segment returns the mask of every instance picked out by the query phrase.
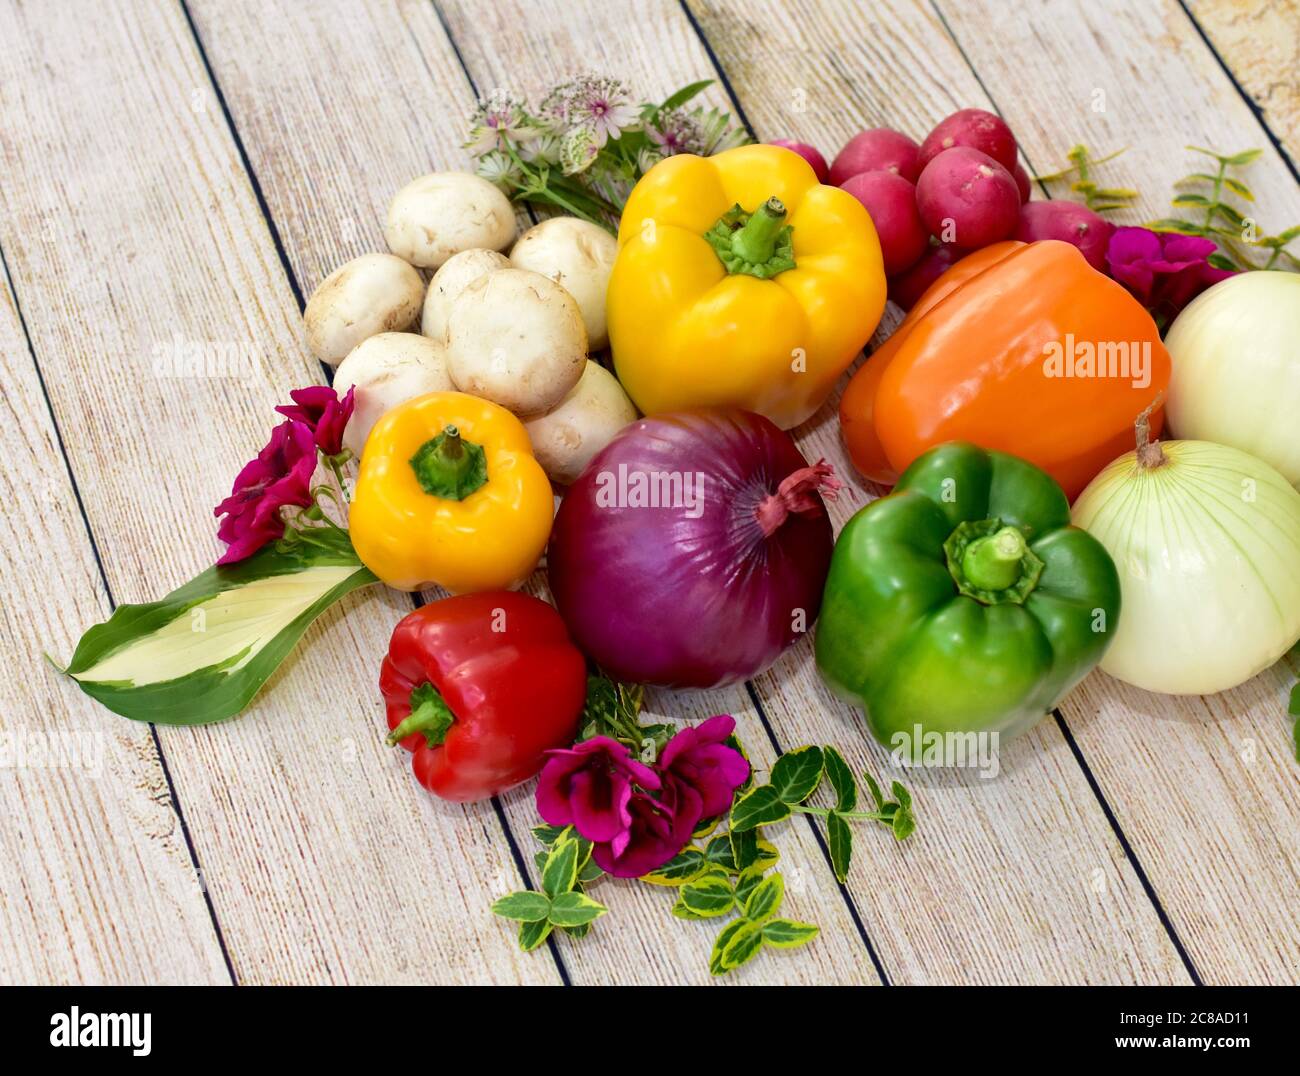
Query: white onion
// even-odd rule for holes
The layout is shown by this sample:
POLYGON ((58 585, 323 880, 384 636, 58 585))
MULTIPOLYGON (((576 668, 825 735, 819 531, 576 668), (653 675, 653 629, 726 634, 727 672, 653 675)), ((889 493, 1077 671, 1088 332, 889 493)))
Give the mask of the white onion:
POLYGON ((1203 441, 1173 441, 1126 454, 1106 467, 1081 494, 1072 510, 1073 523, 1091 532, 1109 551, 1120 573, 1122 606, 1114 640, 1100 667, 1121 680, 1152 691, 1177 694, 1209 694, 1235 687, 1277 661, 1300 638, 1300 494, 1272 467, 1241 450, 1203 441))
POLYGON ((1276 271, 1243 272, 1212 286, 1178 316, 1164 341, 1173 359, 1167 410, 1171 431, 1175 437, 1213 441, 1242 449, 1275 467, 1291 484, 1300 484, 1300 307, 1300 274, 1276 271))

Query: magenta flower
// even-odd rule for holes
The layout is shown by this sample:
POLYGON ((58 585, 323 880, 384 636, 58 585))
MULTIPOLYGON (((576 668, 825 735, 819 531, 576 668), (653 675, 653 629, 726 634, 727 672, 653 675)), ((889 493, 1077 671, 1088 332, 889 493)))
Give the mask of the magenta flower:
POLYGON ((338 455, 342 450, 342 436, 354 409, 354 388, 350 387, 344 397, 340 399, 334 389, 328 386, 318 385, 291 391, 290 396, 295 404, 277 406, 275 410, 290 419, 306 425, 313 433, 316 447, 326 456, 338 455))
POLYGON ((665 783, 658 800, 642 792, 634 793, 627 804, 631 822, 621 848, 616 848, 614 842, 593 844, 592 857, 597 866, 614 877, 635 878, 658 869, 677 855, 689 841, 695 826, 703 816, 701 797, 687 784, 675 780, 665 783))
POLYGON ((1208 287, 1232 275, 1233 271, 1214 268, 1205 260, 1218 249, 1213 241, 1204 237, 1155 232, 1139 227, 1119 227, 1111 236, 1105 253, 1109 275, 1124 286, 1149 310, 1161 329, 1167 326, 1188 303, 1208 287))
POLYGON ((749 776, 750 766, 742 754, 724 743, 735 730, 735 720, 729 715, 717 715, 696 726, 683 728, 665 745, 657 764, 664 781, 677 781, 689 787, 701 798, 703 818, 711 818, 722 814, 730 808, 736 791, 749 776))
POLYGON ((216 564, 227 565, 247 558, 267 544, 283 536, 285 526, 280 510, 287 506, 307 507, 312 504, 311 481, 317 462, 316 444, 312 429, 302 422, 288 420, 276 427, 268 444, 241 470, 234 483, 231 494, 214 509, 214 516, 223 517, 217 536, 230 547, 216 564))
POLYGON ((549 758, 541 772, 536 794, 537 809, 545 822, 557 826, 573 825, 580 835, 598 845, 608 845, 614 857, 621 855, 629 844, 635 819, 633 813, 634 784, 647 791, 659 791, 662 782, 653 769, 632 758, 627 746, 607 737, 596 737, 576 744, 570 749, 549 751, 549 758))

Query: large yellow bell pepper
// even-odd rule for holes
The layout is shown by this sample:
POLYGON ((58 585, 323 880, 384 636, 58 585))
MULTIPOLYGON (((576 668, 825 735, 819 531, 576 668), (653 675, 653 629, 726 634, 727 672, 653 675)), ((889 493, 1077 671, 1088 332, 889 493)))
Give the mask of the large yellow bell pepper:
POLYGON ((489 401, 458 392, 440 392, 418 397, 388 412, 373 428, 365 445, 349 520, 352 542, 362 562, 384 582, 402 590, 418 590, 435 583, 456 594, 505 588, 521 583, 533 572, 548 539, 554 513, 550 482, 533 455, 526 429, 514 415, 489 401))
POLYGON ((813 415, 872 335, 885 306, 886 282, 878 238, 867 211, 854 197, 834 187, 819 185, 811 167, 798 155, 781 147, 751 144, 707 158, 677 154, 655 165, 632 190, 621 219, 618 253, 606 297, 609 332, 617 375, 637 406, 646 413, 725 404, 759 412, 786 429, 813 415))

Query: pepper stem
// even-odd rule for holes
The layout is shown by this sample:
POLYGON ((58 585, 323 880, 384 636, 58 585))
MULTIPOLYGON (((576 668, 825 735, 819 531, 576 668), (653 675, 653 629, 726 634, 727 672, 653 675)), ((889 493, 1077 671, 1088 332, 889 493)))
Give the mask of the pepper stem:
POLYGON ((770 260, 774 252, 777 239, 784 225, 787 215, 786 207, 778 198, 772 197, 762 204, 751 216, 747 223, 732 235, 731 245, 734 253, 744 261, 753 264, 764 263, 770 260))
POLYGON ((414 733, 423 733, 430 747, 441 745, 455 720, 455 716, 432 683, 426 682, 413 690, 410 697, 411 713, 387 735, 386 742, 389 746, 394 746, 414 733))
POLYGON ((950 573, 959 592, 986 605, 1009 603, 1022 604, 1037 585, 1045 564, 1031 549, 1019 528, 1004 524, 999 518, 961 522, 944 543, 944 551, 950 573))
POLYGON ((770 197, 752 213, 746 213, 738 203, 725 213, 704 236, 729 274, 744 274, 766 280, 795 267, 792 240, 793 229, 787 222, 787 208, 778 197, 770 197))
POLYGON ((487 473, 484 449, 479 445, 463 439, 457 427, 449 424, 436 436, 422 445, 409 462, 422 489, 429 495, 459 501, 470 495, 487 482, 487 473))
POLYGON ((962 565, 967 581, 977 589, 995 591, 1004 590, 1013 585, 1020 576, 1021 562, 1027 549, 1023 536, 1017 528, 1006 526, 991 535, 977 539, 968 546, 963 556, 962 565))

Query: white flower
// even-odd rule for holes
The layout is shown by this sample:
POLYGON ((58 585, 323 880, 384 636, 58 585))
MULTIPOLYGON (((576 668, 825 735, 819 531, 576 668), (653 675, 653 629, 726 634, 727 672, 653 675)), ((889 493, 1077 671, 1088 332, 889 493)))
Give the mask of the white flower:
POLYGON ((565 175, 573 175, 585 171, 596 158, 599 151, 594 132, 590 128, 581 126, 570 130, 561 141, 559 157, 560 166, 565 175))
POLYGON ((512 187, 517 185, 522 175, 516 162, 507 154, 498 150, 491 150, 480 157, 476 164, 476 174, 508 192, 512 187))
POLYGON ((505 148, 507 142, 520 143, 532 138, 535 134, 525 124, 524 102, 503 91, 494 91, 489 97, 479 101, 471 120, 471 124, 467 140, 462 146, 475 156, 505 148))

